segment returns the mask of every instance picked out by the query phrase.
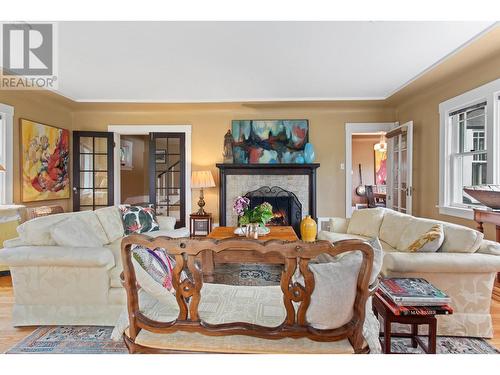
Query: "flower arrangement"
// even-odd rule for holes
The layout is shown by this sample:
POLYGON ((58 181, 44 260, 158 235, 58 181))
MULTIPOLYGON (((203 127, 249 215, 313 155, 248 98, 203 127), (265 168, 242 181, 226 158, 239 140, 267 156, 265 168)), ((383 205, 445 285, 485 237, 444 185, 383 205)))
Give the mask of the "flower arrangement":
POLYGON ((269 222, 273 216, 272 205, 267 202, 261 204, 252 209, 249 208, 250 201, 248 198, 239 196, 236 200, 233 205, 233 209, 237 214, 239 218, 239 225, 254 224, 258 224, 261 226, 263 226, 269 222))

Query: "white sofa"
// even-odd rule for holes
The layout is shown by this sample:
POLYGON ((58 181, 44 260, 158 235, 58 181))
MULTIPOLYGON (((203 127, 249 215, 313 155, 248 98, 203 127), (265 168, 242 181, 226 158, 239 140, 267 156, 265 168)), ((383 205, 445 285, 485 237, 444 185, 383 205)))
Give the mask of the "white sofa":
MULTIPOLYGON (((19 237, 4 242, 4 249, 0 249, 0 264, 8 265, 12 275, 14 291, 13 326, 41 325, 102 325, 111 326, 115 324, 126 303, 126 296, 120 280, 122 269, 120 249, 124 231, 120 213, 118 207, 107 207, 98 210, 59 214, 33 219, 22 224, 17 228, 19 237), (65 220, 71 219, 73 223, 75 218, 85 226, 98 240, 101 246, 85 247, 85 238, 76 243, 59 246, 53 238, 54 228, 65 220)), ((188 228, 174 229, 176 218, 161 216, 157 216, 160 230, 148 233, 152 238, 162 235, 176 238, 189 236, 188 228)), ((80 229, 70 233, 77 237, 82 234, 80 229)))
POLYGON ((351 219, 339 218, 331 218, 329 231, 321 231, 318 235, 318 239, 334 241, 349 238, 359 238, 364 239, 378 237, 384 250, 382 275, 389 277, 423 277, 447 293, 452 298, 453 316, 438 316, 438 334, 443 335, 480 337, 492 338, 493 334, 492 322, 490 312, 492 291, 496 275, 500 270, 500 243, 484 240, 483 234, 470 228, 439 221, 415 217, 383 208, 356 210, 351 219), (445 240, 436 252, 410 252, 406 250, 415 240, 437 223, 442 223, 445 240))

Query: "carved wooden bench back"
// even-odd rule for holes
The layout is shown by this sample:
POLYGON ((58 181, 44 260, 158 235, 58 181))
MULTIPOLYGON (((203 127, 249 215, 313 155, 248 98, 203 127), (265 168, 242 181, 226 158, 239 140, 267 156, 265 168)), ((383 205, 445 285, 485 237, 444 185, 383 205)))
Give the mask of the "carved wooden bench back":
POLYGON ((327 241, 317 241, 313 243, 307 243, 300 241, 291 242, 272 240, 266 242, 246 239, 235 239, 219 240, 158 237, 153 239, 143 235, 132 235, 123 239, 121 248, 124 272, 124 284, 127 294, 127 306, 130 320, 129 339, 133 342, 142 328, 157 333, 167 333, 179 330, 217 336, 237 334, 269 339, 275 339, 287 337, 305 337, 318 341, 334 341, 348 338, 356 352, 361 351, 363 346, 362 332, 365 315, 365 305, 369 294, 368 290, 373 261, 373 249, 369 244, 360 240, 346 240, 337 242, 333 245, 327 241), (286 314, 284 322, 275 328, 240 322, 217 324, 213 325, 199 320, 198 307, 201 297, 200 293, 203 283, 201 270, 195 264, 196 257, 206 250, 217 252, 235 250, 254 251, 260 253, 265 257, 270 254, 283 256, 284 269, 281 276, 281 287, 286 314), (357 282, 356 294, 351 321, 335 329, 317 329, 309 325, 306 319, 306 313, 309 306, 315 282, 314 277, 308 266, 309 261, 319 255, 325 253, 333 256, 358 249, 363 256, 357 282), (151 320, 141 313, 139 309, 137 284, 131 258, 132 245, 139 245, 148 248, 165 248, 171 256, 175 256, 176 265, 173 271, 173 285, 176 291, 176 299, 180 310, 177 320, 170 322, 159 322, 151 320), (304 285, 291 280, 298 267, 304 279, 304 285), (180 281, 181 271, 187 268, 193 277, 180 281), (295 310, 293 302, 299 303, 299 308, 295 310))

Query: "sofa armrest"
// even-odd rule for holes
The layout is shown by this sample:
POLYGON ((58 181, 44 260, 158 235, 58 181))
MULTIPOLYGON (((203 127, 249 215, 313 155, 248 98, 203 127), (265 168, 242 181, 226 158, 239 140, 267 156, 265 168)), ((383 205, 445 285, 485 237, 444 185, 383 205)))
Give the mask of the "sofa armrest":
POLYGON ((454 253, 417 253, 394 252, 384 254, 383 266, 384 274, 386 271, 401 272, 452 273, 481 273, 500 272, 500 257, 486 254, 454 253))
POLYGON ((148 236, 156 238, 157 237, 161 236, 165 236, 173 238, 186 238, 190 236, 190 232, 189 232, 188 228, 185 227, 171 230, 165 230, 161 229, 158 231, 156 231, 145 233, 148 236))
POLYGON ((13 267, 32 266, 48 266, 71 267, 104 267, 108 270, 115 266, 115 262, 111 250, 104 248, 90 248, 72 247, 50 246, 20 246, 22 247, 0 249, 0 263, 13 267))
POLYGON ((17 238, 8 239, 3 242, 4 249, 5 248, 13 248, 23 246, 30 246, 30 245, 24 242, 20 237, 15 237, 17 238))
POLYGON ((487 240, 483 240, 478 250, 477 249, 477 253, 488 254, 493 255, 500 256, 500 243, 498 242, 487 240))

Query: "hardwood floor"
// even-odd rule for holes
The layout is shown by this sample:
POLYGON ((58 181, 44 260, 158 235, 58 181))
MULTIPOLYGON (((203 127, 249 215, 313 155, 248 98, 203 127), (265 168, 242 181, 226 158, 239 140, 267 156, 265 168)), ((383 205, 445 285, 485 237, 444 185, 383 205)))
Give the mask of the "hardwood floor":
POLYGON ((15 328, 11 326, 12 311, 12 307, 14 300, 11 278, 8 276, 2 276, 0 279, 0 353, 3 353, 11 347, 36 329, 36 327, 29 327, 15 328))
MULTIPOLYGON (((11 278, 7 276, 0 277, 0 353, 4 352, 35 330, 37 327, 28 327, 16 328, 12 327, 11 323, 13 299, 13 292, 11 278)), ((500 300, 492 299, 492 315, 494 330, 494 338, 488 341, 499 350, 500 348, 500 300)), ((497 287, 497 294, 500 288, 497 287)))

